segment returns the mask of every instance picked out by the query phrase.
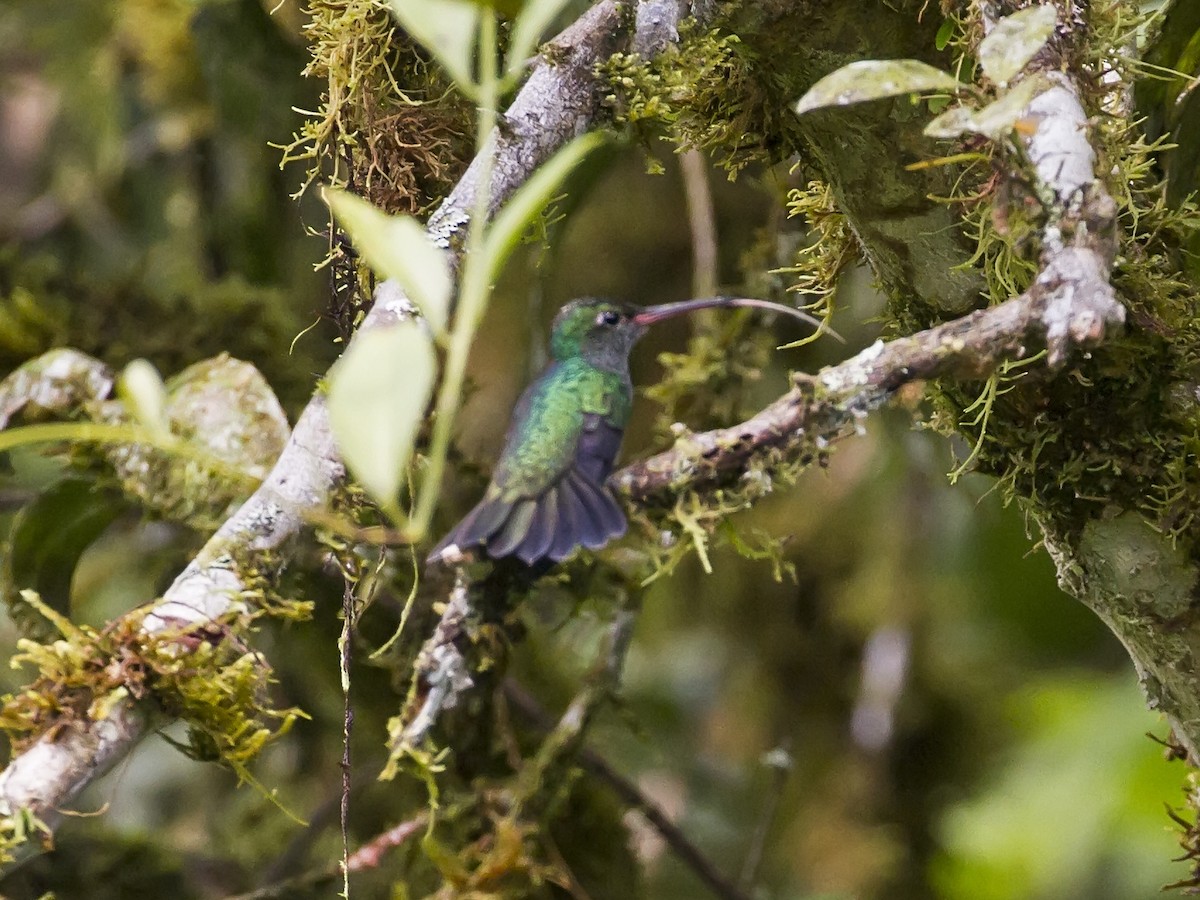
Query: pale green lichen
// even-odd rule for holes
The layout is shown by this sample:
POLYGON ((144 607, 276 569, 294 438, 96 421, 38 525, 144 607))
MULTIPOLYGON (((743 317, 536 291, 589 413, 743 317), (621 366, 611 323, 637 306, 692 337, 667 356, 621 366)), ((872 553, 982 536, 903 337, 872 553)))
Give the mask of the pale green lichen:
POLYGON ((750 388, 760 381, 776 344, 774 332, 756 323, 752 315, 738 314, 717 319, 711 318, 700 319, 684 353, 663 352, 657 357, 663 368, 662 376, 643 393, 661 406, 656 429, 663 436, 673 432, 679 422, 686 422, 691 429, 700 430, 727 424, 752 414, 755 408, 750 388))
POLYGON ((27 854, 30 842, 37 840, 45 851, 53 848, 53 829, 30 809, 22 808, 0 817, 0 865, 6 865, 14 862, 23 855, 27 854))
MULTIPOLYGON (((641 563, 636 572, 643 586, 674 572, 680 562, 695 551, 706 571, 711 571, 710 549, 714 546, 728 546, 745 558, 770 563, 775 580, 794 576, 794 566, 786 560, 786 538, 774 537, 762 529, 740 525, 736 514, 747 510, 756 502, 781 487, 792 485, 813 465, 826 466, 831 446, 822 438, 797 433, 789 444, 759 455, 740 472, 732 472, 715 484, 699 489, 680 490, 671 500, 660 503, 640 504, 630 510, 631 526, 641 532, 643 539, 639 545, 641 563)), ((688 432, 680 432, 674 445, 685 459, 688 455, 688 432)))

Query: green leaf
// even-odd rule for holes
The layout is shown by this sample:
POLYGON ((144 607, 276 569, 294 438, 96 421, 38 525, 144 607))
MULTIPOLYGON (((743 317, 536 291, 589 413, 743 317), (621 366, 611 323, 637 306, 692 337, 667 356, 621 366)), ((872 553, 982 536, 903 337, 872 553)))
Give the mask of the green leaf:
POLYGON ((466 0, 389 0, 393 13, 410 36, 430 53, 443 67, 460 88, 469 96, 474 96, 475 79, 473 73, 481 10, 477 5, 466 0))
POLYGON ((153 365, 144 359, 135 359, 125 367, 117 384, 117 392, 131 416, 140 424, 158 436, 168 435, 170 431, 166 410, 167 392, 161 377, 153 365))
POLYGON ((446 253, 432 243, 424 229, 416 220, 408 216, 390 216, 359 197, 341 190, 324 188, 322 195, 358 250, 373 269, 383 277, 396 280, 419 309, 435 333, 440 335, 445 332, 453 281, 446 253))
POLYGON ((510 76, 516 76, 522 69, 527 59, 550 24, 566 5, 569 0, 526 0, 515 19, 506 59, 506 73, 510 76))
POLYGON ((415 322, 411 321, 363 331, 356 335, 343 357, 334 365, 329 376, 327 404, 333 436, 351 474, 388 514, 399 520, 398 497, 407 464, 432 391, 437 363, 431 342, 415 322))
POLYGON ((938 51, 944 50, 948 44, 957 27, 957 21, 951 18, 947 18, 942 23, 939 28, 935 38, 935 46, 938 51))
POLYGON ((818 81, 796 104, 796 113, 801 114, 817 109, 849 105, 877 99, 931 91, 958 90, 963 86, 950 74, 916 60, 866 60, 855 62, 836 70, 818 81))
POLYGON ((976 111, 966 106, 955 106, 938 115, 926 125, 923 131, 926 136, 937 139, 953 139, 974 131, 972 119, 976 111))
POLYGON ((566 175, 590 153, 605 142, 600 133, 589 133, 576 138, 562 148, 536 171, 500 210, 486 233, 483 254, 489 282, 495 278, 514 248, 519 244, 529 225, 556 193, 566 175))
POLYGON ((1038 76, 1024 80, 994 102, 976 111, 964 106, 956 107, 938 116, 926 126, 923 133, 934 138, 956 138, 969 133, 982 135, 992 140, 1001 140, 1009 135, 1031 102, 1045 86, 1044 80, 1038 76))
MULTIPOLYGON (((1167 195, 1168 203, 1176 207, 1200 186, 1200 92, 1193 77, 1200 72, 1200 3, 1178 1, 1159 8, 1165 11, 1157 28, 1151 28, 1145 38, 1149 43, 1142 60, 1150 66, 1134 84, 1138 117, 1144 118, 1141 127, 1149 141, 1168 135, 1170 144, 1159 148, 1155 155, 1166 170, 1168 186, 1167 195)), ((1188 267, 1193 270, 1200 266, 1200 256, 1195 252, 1200 245, 1200 234, 1193 234, 1188 247, 1188 267)))
POLYGON ((1053 33, 1057 22, 1057 12, 1054 5, 1030 6, 1001 19, 980 44, 978 54, 982 70, 990 79, 1000 85, 1005 85, 1022 70, 1045 45, 1053 33))
POLYGON ((27 636, 47 637, 53 633, 43 616, 34 614, 29 605, 19 600, 21 590, 33 589, 49 609, 70 619, 70 585, 79 560, 84 552, 128 507, 112 494, 96 491, 90 482, 78 479, 67 479, 50 486, 22 509, 14 518, 3 557, 3 593, 11 614, 27 636))

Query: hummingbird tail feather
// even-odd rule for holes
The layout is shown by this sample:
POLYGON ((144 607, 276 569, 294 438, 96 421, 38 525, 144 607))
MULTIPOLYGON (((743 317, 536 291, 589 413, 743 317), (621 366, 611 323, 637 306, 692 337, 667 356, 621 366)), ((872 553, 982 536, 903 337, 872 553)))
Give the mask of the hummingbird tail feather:
POLYGON ((571 471, 563 478, 563 484, 568 485, 571 497, 575 505, 574 518, 576 525, 575 544, 581 544, 589 549, 597 549, 612 539, 624 535, 627 525, 625 516, 608 490, 593 483, 576 471, 571 471))
POLYGON ((533 499, 522 499, 513 504, 510 512, 502 527, 485 541, 487 555, 495 559, 513 554, 521 546, 528 534, 537 511, 537 501, 533 499))
POLYGON ((489 557, 496 559, 512 555, 531 566, 545 561, 560 562, 579 546, 594 550, 625 533, 627 526, 625 516, 608 489, 597 485, 580 472, 571 470, 558 483, 539 497, 509 500, 499 496, 486 497, 474 508, 436 545, 426 559, 431 563, 441 561, 453 547, 459 554, 482 547, 489 557))
POLYGON ((562 478, 553 489, 557 499, 558 528, 548 553, 549 558, 559 561, 567 557, 576 547, 585 542, 581 536, 584 519, 579 503, 567 478, 562 478))
POLYGON ((514 553, 526 564, 532 566, 548 558, 548 554, 555 540, 558 523, 558 498, 556 490, 551 489, 537 500, 537 507, 525 537, 514 553))
POLYGON ((452 548, 461 553, 483 544, 503 527, 511 512, 513 504, 489 493, 448 533, 438 543, 429 554, 426 561, 430 563, 441 561, 444 554, 452 548))

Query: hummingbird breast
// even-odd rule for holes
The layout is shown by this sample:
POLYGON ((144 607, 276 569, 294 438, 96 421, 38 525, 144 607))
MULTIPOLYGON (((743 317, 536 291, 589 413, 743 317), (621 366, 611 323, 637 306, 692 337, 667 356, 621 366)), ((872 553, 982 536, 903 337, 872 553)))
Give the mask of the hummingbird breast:
POLYGON ((551 486, 570 469, 578 468, 595 484, 602 486, 610 473, 631 411, 632 389, 628 374, 598 369, 579 357, 552 363, 521 397, 514 412, 502 455, 493 477, 494 482, 507 493, 527 497, 536 496, 551 486))

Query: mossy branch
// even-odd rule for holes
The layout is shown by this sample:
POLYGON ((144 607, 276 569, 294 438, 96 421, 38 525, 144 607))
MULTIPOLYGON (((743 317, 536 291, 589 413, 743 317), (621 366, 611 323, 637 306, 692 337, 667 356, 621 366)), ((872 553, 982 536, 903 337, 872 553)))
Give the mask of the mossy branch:
MULTIPOLYGON (((813 461, 830 443, 856 433, 865 417, 893 397, 903 386, 936 378, 958 378, 976 382, 996 372, 1005 363, 1023 358, 1050 343, 1059 329, 1078 347, 1094 346, 1104 337, 1106 328, 1120 327, 1123 317, 1094 291, 1101 286, 1047 279, 1019 297, 928 330, 889 342, 880 341, 843 363, 825 368, 815 376, 795 374, 794 388, 742 424, 684 436, 674 448, 623 468, 612 477, 612 485, 635 504, 670 503, 672 497, 689 490, 701 491, 739 481, 759 463, 784 467, 813 461), (1059 291, 1078 288, 1083 299, 1066 319, 1057 307, 1059 291)), ((1066 346, 1059 342, 1059 361, 1065 359, 1066 346)), ((759 478, 753 483, 770 484, 759 478)))

